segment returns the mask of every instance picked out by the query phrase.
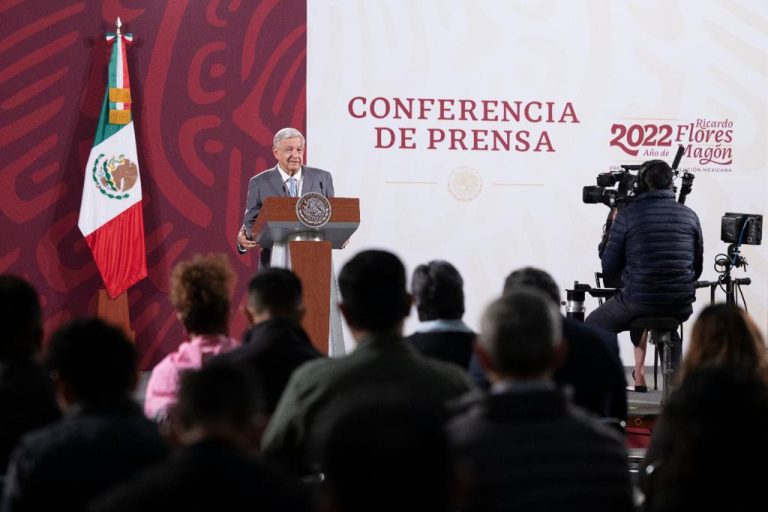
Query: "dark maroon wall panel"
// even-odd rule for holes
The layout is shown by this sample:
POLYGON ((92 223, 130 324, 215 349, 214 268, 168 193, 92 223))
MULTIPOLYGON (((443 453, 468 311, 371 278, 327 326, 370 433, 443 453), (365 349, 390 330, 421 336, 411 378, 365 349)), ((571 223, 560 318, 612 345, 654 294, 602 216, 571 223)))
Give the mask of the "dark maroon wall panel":
POLYGON ((238 255, 234 246, 249 177, 273 164, 271 136, 279 128, 290 125, 305 129, 306 41, 306 5, 304 0, 278 0, 66 1, 1 0, 0 9, 0 271, 22 275, 38 288, 44 305, 47 333, 70 318, 93 314, 100 277, 77 226, 84 171, 106 83, 107 47, 103 36, 114 29, 114 19, 120 15, 125 31, 135 34, 128 58, 142 180, 149 277, 129 290, 131 317, 143 368, 150 367, 182 340, 184 334, 167 299, 169 271, 175 263, 196 253, 221 252, 228 254, 238 277, 233 306, 232 334, 238 338, 245 326, 239 310, 248 280, 257 268, 256 254, 238 255))

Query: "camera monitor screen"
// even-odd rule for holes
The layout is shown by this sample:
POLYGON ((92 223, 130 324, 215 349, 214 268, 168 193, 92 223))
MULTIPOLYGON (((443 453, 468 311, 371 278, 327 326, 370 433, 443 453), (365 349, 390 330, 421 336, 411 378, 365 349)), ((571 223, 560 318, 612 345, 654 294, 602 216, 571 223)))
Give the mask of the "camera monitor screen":
POLYGON ((760 245, 762 237, 762 223, 763 219, 762 215, 737 213, 725 213, 721 220, 721 241, 729 243, 752 245, 760 245))

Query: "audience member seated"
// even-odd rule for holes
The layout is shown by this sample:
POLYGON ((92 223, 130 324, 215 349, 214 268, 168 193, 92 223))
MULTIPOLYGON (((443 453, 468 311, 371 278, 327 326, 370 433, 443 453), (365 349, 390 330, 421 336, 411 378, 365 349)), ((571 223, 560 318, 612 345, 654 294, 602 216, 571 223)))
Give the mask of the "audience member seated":
POLYGON ((234 275, 224 254, 212 254, 207 256, 197 255, 190 260, 177 263, 172 272, 170 282, 170 300, 177 311, 177 315, 188 335, 188 340, 181 343, 177 350, 169 354, 155 366, 147 383, 144 409, 147 416, 161 422, 167 418, 176 402, 181 372, 191 369, 198 369, 211 358, 221 353, 230 351, 240 345, 236 340, 228 336, 231 286, 234 275))
POLYGON ((3 511, 8 512, 33 510, 48 511, 82 511, 92 499, 113 486, 129 478, 142 469, 161 460, 166 454, 166 447, 154 424, 146 419, 131 395, 137 380, 136 355, 133 345, 120 330, 96 319, 75 321, 55 333, 48 348, 47 363, 52 373, 56 396, 67 416, 59 421, 25 436, 12 456, 7 475, 3 511))
POLYGON ((187 371, 182 375, 178 401, 170 422, 182 446, 170 459, 146 471, 130 482, 114 490, 100 500, 91 510, 101 512, 161 510, 170 512, 176 510, 244 511, 249 510, 278 511, 301 511, 309 509, 308 501, 292 486, 267 468, 254 457, 266 418, 265 404, 257 382, 245 368, 211 362, 198 371, 187 371))
MULTIPOLYGON (((561 316, 561 323, 563 336, 566 343, 565 358, 555 372, 553 378, 556 383, 573 393, 572 399, 574 403, 602 417, 625 421, 627 417, 626 379, 620 357, 617 336, 596 326, 589 325, 561 316)), ((512 272, 506 279, 503 292, 505 295, 524 287, 532 287, 545 294, 559 309, 560 301, 560 293, 559 288, 551 275, 542 270, 530 267, 526 267, 512 272)), ((469 370, 480 387, 489 387, 476 356, 475 355, 469 370)))
POLYGON ((478 511, 631 511, 633 504, 626 450, 619 434, 582 409, 569 404, 566 395, 550 380, 565 349, 561 341, 561 318, 552 300, 537 290, 520 288, 492 303, 484 314, 476 349, 492 385, 489 395, 468 397, 460 405, 464 407, 448 426, 459 460, 466 468, 470 484, 467 510, 478 511))
POLYGON ((302 300, 302 286, 298 277, 291 270, 280 268, 268 268, 259 272, 250 282, 246 314, 252 327, 246 332, 244 345, 234 351, 218 356, 214 361, 224 361, 244 364, 251 368, 264 390, 269 414, 273 412, 292 372, 303 363, 322 356, 314 347, 300 323, 304 312, 302 300))
POLYGON ((712 367, 723 367, 728 368, 739 374, 761 380, 768 380, 768 355, 763 337, 755 324, 746 311, 734 305, 726 304, 717 304, 709 306, 702 310, 692 328, 688 349, 681 368, 681 378, 684 379, 686 374, 699 368, 712 367))
POLYGON ((687 510, 709 512, 743 512, 759 510, 765 498, 765 483, 768 479, 768 391, 764 380, 752 374, 740 374, 731 367, 708 366, 688 371, 680 387, 674 391, 665 404, 652 434, 651 443, 640 471, 645 511, 658 512, 687 510))
POLYGON ((641 474, 646 477, 641 482, 646 498, 646 511, 682 510, 753 510, 756 503, 762 501, 762 486, 768 476, 765 462, 768 458, 768 390, 766 383, 768 364, 765 341, 754 323, 745 311, 735 305, 719 304, 704 308, 694 324, 680 374, 681 383, 664 405, 661 416, 654 429, 641 474))
POLYGON ((454 365, 423 357, 402 338, 402 327, 411 306, 411 298, 406 289, 406 274, 402 263, 395 255, 382 251, 364 251, 353 257, 342 269, 339 276, 339 287, 342 301, 339 306, 357 346, 351 354, 339 359, 318 359, 308 362, 294 372, 265 432, 263 451, 271 461, 299 474, 315 473, 319 470, 320 452, 329 428, 327 421, 345 402, 346 392, 367 393, 372 401, 388 395, 407 397, 415 407, 443 402, 470 390, 473 386, 467 374, 454 365))
POLYGON ((456 364, 468 370, 468 367, 476 335, 462 320, 465 309, 462 277, 454 266, 445 261, 432 261, 425 265, 419 265, 412 275, 411 288, 420 323, 414 334, 406 338, 424 355, 456 364))
POLYGON ((37 359, 43 337, 42 312, 36 291, 23 279, 10 275, 0 275, 0 325, 4 331, 0 343, 0 474, 5 472, 11 452, 21 438, 22 434, 50 423, 58 419, 60 415, 54 396, 53 387, 47 373, 39 363, 37 359))
POLYGON ((448 442, 439 411, 414 407, 407 403, 373 401, 369 399, 350 408, 333 424, 324 452, 325 483, 324 487, 325 509, 341 512, 446 512, 454 510, 455 472, 448 442))

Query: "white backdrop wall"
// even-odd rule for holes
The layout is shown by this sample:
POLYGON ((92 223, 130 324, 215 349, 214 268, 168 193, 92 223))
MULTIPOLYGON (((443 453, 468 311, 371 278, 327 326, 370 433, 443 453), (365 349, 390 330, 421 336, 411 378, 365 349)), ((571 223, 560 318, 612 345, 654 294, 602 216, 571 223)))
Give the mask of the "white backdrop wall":
MULTIPOLYGON (((465 277, 466 321, 475 329, 484 306, 499 294, 505 274, 516 268, 530 264, 550 271, 563 289, 577 281, 591 283, 599 264, 596 248, 608 207, 581 203, 582 186, 595 184, 595 175, 621 165, 660 157, 671 162, 678 143, 690 146, 680 165, 696 174, 693 190, 686 203, 700 215, 705 237, 705 280, 717 279, 711 263, 727 246, 720 241, 720 217, 727 211, 765 214, 768 201, 768 56, 768 3, 760 0, 737 2, 695 1, 612 1, 308 0, 308 163, 332 171, 338 196, 360 197, 362 224, 346 250, 335 255, 337 268, 358 250, 374 247, 390 249, 405 260, 409 273, 418 264, 437 258, 451 261, 465 277), (511 130, 510 150, 494 140, 494 131, 504 137, 511 130), (506 101, 513 111, 520 102, 519 120, 503 109, 506 101), (414 105, 411 113, 395 108, 397 102, 414 105)), ((750 266, 733 274, 752 277, 753 285, 743 289, 750 310, 765 333, 768 322, 768 250, 765 245, 743 247, 750 266)), ((632 364, 631 347, 625 334, 621 341, 624 364, 632 364)), ((694 313, 709 302, 708 290, 700 290, 694 313)), ((406 329, 409 333, 416 324, 414 311, 406 329)), ((587 301, 588 312, 597 306, 595 298, 587 301)))

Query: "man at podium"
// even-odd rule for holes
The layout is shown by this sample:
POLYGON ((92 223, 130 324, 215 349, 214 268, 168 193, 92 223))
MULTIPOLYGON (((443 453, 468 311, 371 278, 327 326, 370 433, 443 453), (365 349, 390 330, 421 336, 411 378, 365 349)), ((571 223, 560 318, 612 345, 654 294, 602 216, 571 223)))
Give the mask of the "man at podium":
MULTIPOLYGON (((276 196, 288 196, 297 197, 310 192, 317 192, 328 198, 334 197, 332 174, 320 169, 303 166, 305 139, 301 132, 293 128, 287 127, 278 131, 274 136, 272 149, 278 165, 252 177, 249 182, 244 219, 237 238, 237 248, 241 254, 258 247, 258 243, 252 240, 252 227, 262 207, 263 200, 267 197, 276 196)), ((271 248, 261 248, 260 259, 260 267, 270 266, 271 248)))

